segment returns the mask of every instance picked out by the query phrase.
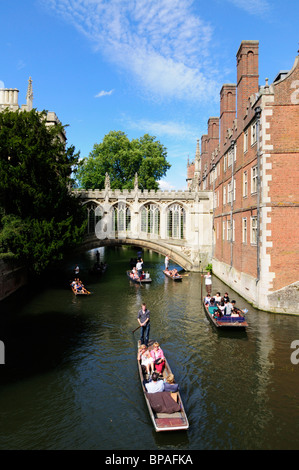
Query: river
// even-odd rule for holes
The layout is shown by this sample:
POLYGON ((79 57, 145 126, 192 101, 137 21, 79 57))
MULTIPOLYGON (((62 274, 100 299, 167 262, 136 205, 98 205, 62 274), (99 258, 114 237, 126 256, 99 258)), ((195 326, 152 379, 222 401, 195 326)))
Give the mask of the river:
POLYGON ((140 286, 130 282, 125 273, 129 266, 130 258, 136 256, 136 247, 99 248, 101 260, 107 262, 109 269, 101 276, 92 275, 88 272, 95 259, 95 250, 84 252, 68 260, 64 267, 65 281, 72 277, 72 269, 78 263, 80 267, 80 277, 93 294, 85 297, 76 297, 60 277, 39 289, 24 288, 0 304, 0 339, 5 346, 5 364, 0 365, 0 449, 182 450, 221 449, 298 449, 299 423, 299 365, 291 361, 292 342, 299 339, 299 318, 257 311, 229 289, 218 279, 213 276, 213 293, 228 291, 240 307, 247 308, 248 329, 244 332, 219 332, 207 321, 201 301, 201 277, 199 273, 188 273, 180 284, 170 280, 163 275, 164 258, 146 249, 143 254, 146 269, 150 272, 153 282, 149 285, 140 286), (136 361, 136 344, 140 332, 131 333, 137 326, 137 312, 144 301, 151 312, 151 338, 158 340, 168 359, 180 388, 190 426, 188 432, 156 433, 153 428, 139 383, 136 361))

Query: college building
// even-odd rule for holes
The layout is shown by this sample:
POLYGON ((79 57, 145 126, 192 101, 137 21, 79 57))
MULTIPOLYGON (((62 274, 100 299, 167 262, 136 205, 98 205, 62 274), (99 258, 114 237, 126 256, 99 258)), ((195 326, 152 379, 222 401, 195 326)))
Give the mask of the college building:
MULTIPOLYGON (((20 106, 18 102, 19 100, 19 90, 16 88, 0 88, 0 112, 4 112, 6 110, 14 112, 17 111, 25 111, 30 112, 33 108, 33 93, 32 80, 29 76, 27 91, 26 96, 26 103, 20 106)), ((47 111, 46 118, 46 126, 53 126, 61 124, 55 112, 47 111)), ((66 141, 66 135, 64 131, 60 135, 61 140, 64 142, 66 141)))
POLYGON ((293 67, 288 71, 280 71, 270 86, 266 77, 264 86, 259 86, 259 42, 254 40, 243 40, 237 52, 237 74, 236 83, 223 84, 220 93, 220 116, 208 118, 207 131, 197 143, 195 159, 187 164, 187 181, 189 189, 209 190, 213 192, 213 221, 212 262, 214 274, 259 309, 274 312, 299 314, 299 234, 297 228, 299 219, 299 55, 295 59, 293 67))

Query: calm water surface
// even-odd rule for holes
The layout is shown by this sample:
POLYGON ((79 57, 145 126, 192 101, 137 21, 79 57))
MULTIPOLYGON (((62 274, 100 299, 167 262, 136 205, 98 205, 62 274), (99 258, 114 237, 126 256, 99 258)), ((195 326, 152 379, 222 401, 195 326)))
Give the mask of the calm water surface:
MULTIPOLYGON (((246 332, 218 332, 207 320, 201 304, 201 276, 195 272, 184 277, 182 283, 174 283, 163 275, 164 258, 152 252, 144 251, 145 267, 150 271, 153 281, 151 285, 141 286, 131 283, 125 274, 130 258, 136 255, 136 248, 100 248, 101 259, 109 264, 106 274, 95 277, 87 272, 95 260, 95 250, 81 254, 67 263, 64 276, 42 289, 20 291, 0 305, 0 338, 5 344, 6 364, 0 366, 0 449, 91 449, 120 450, 271 449, 298 449, 299 423, 299 366, 291 363, 291 342, 299 338, 299 318, 258 312, 236 294, 229 291, 239 306, 248 308, 247 318, 249 326, 246 332), (156 433, 153 428, 139 383, 136 361, 136 343, 140 332, 131 333, 138 324, 136 318, 141 302, 146 302, 151 312, 151 338, 158 340, 167 356, 181 390, 190 425, 188 432, 156 433), (75 297, 65 282, 72 278, 71 271, 77 262, 80 266, 80 277, 93 294, 83 298, 75 297)), ((213 278, 213 292, 224 292, 228 289, 222 282, 213 278)))

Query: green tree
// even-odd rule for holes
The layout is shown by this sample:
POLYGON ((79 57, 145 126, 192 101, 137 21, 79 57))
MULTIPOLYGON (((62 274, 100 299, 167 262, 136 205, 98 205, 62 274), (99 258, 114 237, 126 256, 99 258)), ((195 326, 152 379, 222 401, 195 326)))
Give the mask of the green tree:
POLYGON ((166 159, 167 155, 167 150, 156 138, 147 134, 138 139, 134 139, 130 141, 125 133, 121 131, 112 131, 105 135, 101 144, 95 144, 88 158, 83 159, 79 167, 77 175, 79 186, 85 189, 103 189, 105 181, 105 174, 108 173, 110 178, 111 189, 134 189, 134 175, 138 172, 138 184, 140 189, 158 189, 158 181, 165 175, 170 166, 166 159))
POLYGON ((54 126, 48 126, 46 122, 46 112, 39 113, 35 110, 29 111, 13 112, 7 110, 0 114, 0 221, 0 252, 11 252, 34 272, 39 273, 51 264, 62 259, 63 255, 81 241, 85 228, 85 217, 80 203, 70 191, 73 182, 71 178, 72 172, 76 170, 79 157, 73 146, 66 147, 64 139, 64 126, 58 123, 54 126))

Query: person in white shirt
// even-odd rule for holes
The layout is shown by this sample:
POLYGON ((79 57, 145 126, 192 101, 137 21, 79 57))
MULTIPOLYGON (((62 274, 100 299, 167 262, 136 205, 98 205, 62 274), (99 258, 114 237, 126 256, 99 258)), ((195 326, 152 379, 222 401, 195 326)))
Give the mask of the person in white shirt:
POLYGON ((168 255, 166 255, 165 258, 165 270, 167 270, 169 266, 169 261, 170 259, 168 255))
POLYGON ((164 391, 164 381, 162 380, 158 380, 159 376, 159 374, 155 372, 152 375, 152 380, 148 383, 145 384, 145 387, 148 393, 153 393, 160 392, 164 391))
POLYGON ((212 282, 212 277, 210 272, 208 272, 205 276, 204 274, 205 279, 205 283, 207 294, 211 294, 212 282))
POLYGON ((139 259, 138 260, 136 264, 136 268, 139 279, 140 278, 142 274, 143 264, 143 262, 141 258, 139 259))
POLYGON ((221 292, 217 292, 217 293, 214 297, 216 303, 218 304, 220 303, 222 299, 220 293, 221 292))

